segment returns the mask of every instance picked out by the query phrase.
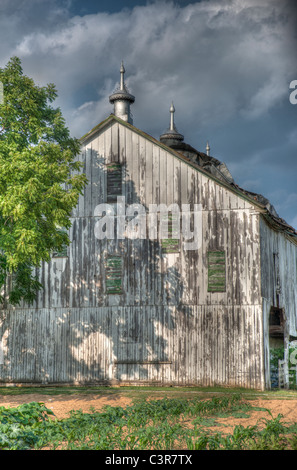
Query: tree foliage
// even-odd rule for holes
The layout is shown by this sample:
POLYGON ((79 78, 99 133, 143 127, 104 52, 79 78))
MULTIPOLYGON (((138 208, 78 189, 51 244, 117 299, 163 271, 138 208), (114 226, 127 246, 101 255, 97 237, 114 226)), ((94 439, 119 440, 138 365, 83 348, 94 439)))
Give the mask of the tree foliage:
POLYGON ((24 75, 20 59, 13 56, 4 69, 0 69, 0 80, 3 84, 4 99, 0 107, 0 283, 3 287, 9 275, 12 285, 9 296, 10 303, 17 304, 22 299, 31 303, 37 291, 41 286, 32 273, 32 268, 39 266, 42 261, 48 261, 52 251, 61 249, 64 244, 69 244, 69 239, 66 231, 61 231, 62 227, 67 229, 71 226, 70 217, 86 182, 85 176, 81 171, 81 165, 76 158, 80 150, 79 140, 71 137, 60 109, 51 106, 57 95, 55 87, 52 83, 42 87, 36 85, 32 79, 24 75))

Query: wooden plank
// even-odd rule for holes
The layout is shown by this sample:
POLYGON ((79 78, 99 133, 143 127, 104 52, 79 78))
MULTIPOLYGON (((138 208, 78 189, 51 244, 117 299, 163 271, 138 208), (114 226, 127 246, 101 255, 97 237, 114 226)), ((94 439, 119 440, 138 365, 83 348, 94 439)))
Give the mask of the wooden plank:
POLYGON ((85 165, 85 174, 87 179, 87 183, 84 189, 84 198, 83 196, 84 203, 84 207, 82 215, 86 217, 87 216, 92 216, 92 164, 93 154, 94 154, 93 150, 92 145, 86 149, 84 153, 85 165))
POLYGON ((152 156, 152 162, 153 160, 152 169, 152 203, 155 204, 159 205, 160 203, 160 187, 161 183, 160 176, 160 148, 154 145, 152 148, 153 155, 152 156))
POLYGON ((124 126, 120 125, 119 124, 118 131, 118 136, 119 140, 118 144, 119 148, 119 156, 118 161, 124 166, 125 166, 126 160, 126 129, 124 126))
POLYGON ((160 200, 160 204, 168 204, 167 200, 167 196, 166 185, 162 183, 167 180, 167 157, 166 152, 161 149, 160 152, 160 200))
POLYGON ((104 147, 105 163, 108 164, 113 163, 112 148, 112 124, 109 124, 106 128, 104 133, 102 134, 104 138, 104 147))
POLYGON ((111 127, 111 161, 114 162, 119 162, 119 123, 114 121, 111 127))
MULTIPOLYGON (((145 173, 143 178, 142 183, 145 189, 143 195, 142 203, 148 211, 149 205, 153 203, 153 192, 154 188, 153 179, 153 144, 147 141, 145 144, 145 154, 141 154, 146 157, 144 158, 145 162, 145 173)), ((140 164, 142 165, 144 164, 143 159, 140 164)))
MULTIPOLYGON (((138 173, 139 171, 138 178, 139 184, 137 192, 137 197, 136 202, 145 206, 146 202, 146 166, 148 161, 150 160, 151 156, 152 155, 146 154, 147 150, 147 147, 146 149, 147 144, 145 140, 140 138, 138 150, 139 148, 139 162, 138 173)), ((148 145, 148 150, 152 150, 150 149, 148 145)))
POLYGON ((140 165, 142 164, 141 155, 143 155, 143 146, 145 143, 142 138, 132 133, 132 155, 130 156, 131 162, 131 178, 129 182, 131 189, 131 203, 139 203, 140 201, 139 197, 140 189, 140 165))
POLYGON ((133 197, 134 193, 133 188, 133 181, 132 177, 133 173, 133 150, 132 133, 129 129, 125 129, 125 148, 126 146, 125 155, 124 171, 125 173, 125 189, 124 194, 127 204, 133 204, 133 197))

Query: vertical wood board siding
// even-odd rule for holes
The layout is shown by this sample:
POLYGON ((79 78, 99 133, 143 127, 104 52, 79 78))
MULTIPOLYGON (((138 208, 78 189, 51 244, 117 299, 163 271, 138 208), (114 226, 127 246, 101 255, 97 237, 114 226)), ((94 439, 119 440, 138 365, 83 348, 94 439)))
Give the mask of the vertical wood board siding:
POLYGON ((144 382, 165 384, 194 385, 229 385, 253 388, 261 388, 263 375, 261 343, 260 338, 254 341, 252 332, 257 330, 261 307, 250 307, 193 306, 180 308, 158 307, 120 307, 99 308, 26 310, 25 312, 9 311, 0 323, 0 335, 7 339, 2 344, 3 362, 0 366, 0 382, 83 383, 120 382, 125 383, 144 382))
POLYGON ((276 297, 278 288, 274 264, 274 255, 278 255, 279 263, 279 280, 280 284, 279 301, 279 307, 284 308, 285 314, 289 328, 288 333, 294 337, 297 337, 297 326, 296 322, 297 308, 297 247, 287 239, 284 234, 270 229, 265 221, 261 219, 260 227, 261 243, 261 288, 262 296, 269 305, 269 311, 271 306, 277 306, 277 299, 276 297))
POLYGON ((0 381, 23 382, 109 382, 114 380, 139 383, 190 384, 221 384, 262 388, 264 381, 262 344, 263 338, 260 257, 259 215, 252 204, 233 193, 152 142, 118 122, 113 122, 93 137, 83 149, 80 157, 89 181, 72 215, 72 225, 68 233, 72 242, 67 251, 67 257, 54 259, 42 265, 38 273, 44 289, 30 308, 24 305, 14 309, 2 311, 0 338, 5 336, 4 364, 0 366, 0 381), (201 223, 202 240, 198 250, 185 251, 182 238, 178 252, 163 253, 160 239, 97 240, 94 228, 100 219, 94 209, 107 200, 107 164, 121 164, 123 173, 122 190, 128 204, 143 204, 148 211, 150 204, 200 204, 202 208, 201 223), (208 292, 208 251, 223 251, 226 262, 226 292, 208 292), (122 258, 122 294, 109 294, 106 289, 106 260, 109 255, 122 258))

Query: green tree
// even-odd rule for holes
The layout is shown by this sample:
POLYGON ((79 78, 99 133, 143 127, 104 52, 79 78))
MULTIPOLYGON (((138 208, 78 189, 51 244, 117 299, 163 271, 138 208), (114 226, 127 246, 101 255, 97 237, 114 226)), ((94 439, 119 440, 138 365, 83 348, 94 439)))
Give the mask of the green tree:
POLYGON ((71 226, 70 217, 86 182, 86 177, 81 171, 81 165, 76 158, 80 150, 79 140, 71 137, 59 108, 54 108, 50 105, 58 95, 53 84, 42 87, 37 86, 32 79, 24 75, 20 59, 14 56, 2 70, 0 67, 0 80, 3 85, 3 99, 0 107, 0 289, 10 280, 9 302, 16 305, 23 299, 29 303, 33 301, 41 285, 33 274, 34 268, 39 266, 42 261, 48 261, 52 251, 61 249, 64 244, 70 244, 67 232, 61 230, 62 227, 67 229, 71 226))

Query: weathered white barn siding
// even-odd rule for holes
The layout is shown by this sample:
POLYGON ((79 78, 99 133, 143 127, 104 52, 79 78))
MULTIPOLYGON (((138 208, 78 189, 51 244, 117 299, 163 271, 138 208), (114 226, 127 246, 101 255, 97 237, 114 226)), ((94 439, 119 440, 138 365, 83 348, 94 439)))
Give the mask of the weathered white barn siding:
POLYGON ((258 388, 264 388, 264 370, 262 300, 260 270, 260 233, 259 214, 252 203, 190 165, 164 146, 116 118, 110 121, 87 139, 81 155, 89 182, 74 211, 70 233, 71 242, 67 258, 56 258, 40 267, 40 278, 45 287, 31 309, 25 306, 0 312, 0 338, 4 335, 5 340, 2 345, 4 360, 0 368, 0 381, 5 382, 76 382, 85 383, 121 381, 126 382, 192 385, 224 384, 258 388), (141 203, 148 209, 149 204, 202 204, 202 243, 200 250, 163 254, 159 240, 98 240, 95 236, 95 226, 99 219, 94 213, 97 205, 106 202, 106 163, 119 162, 124 166, 123 194, 128 204, 141 203), (207 288, 208 271, 207 254, 210 249, 224 251, 226 258, 226 292, 210 293, 207 288), (123 255, 123 295, 108 295, 105 291, 105 258, 107 254, 123 255))
POLYGON ((266 385, 269 386, 270 377, 269 352, 269 315, 271 307, 280 307, 283 311, 285 319, 284 337, 285 357, 287 359, 288 351, 288 346, 290 338, 297 339, 297 326, 296 322, 297 304, 297 292, 296 288, 297 280, 297 245, 288 239, 287 235, 270 227, 263 217, 261 218, 260 225, 261 253, 261 288, 263 303, 264 341, 266 372, 266 385))
POLYGON ((297 326, 296 322, 297 302, 297 293, 296 289, 297 273, 297 248, 295 244, 288 240, 285 234, 270 228, 263 218, 261 218, 260 228, 261 244, 261 257, 262 287, 261 285, 262 296, 270 306, 277 306, 277 293, 279 290, 279 306, 284 309, 289 327, 288 334, 297 338, 297 326), (279 260, 276 266, 274 261, 276 255, 279 260))
POLYGON ((7 311, 7 317, 1 321, 1 332, 5 338, 3 342, 4 362, 1 366, 1 380, 17 382, 68 383, 112 383, 115 379, 121 382, 189 385, 198 384, 208 385, 219 384, 259 388, 261 384, 263 372, 261 344, 261 308, 251 307, 219 307, 197 306, 167 307, 143 306, 136 308, 120 307, 69 309, 47 309, 19 311, 7 311))

